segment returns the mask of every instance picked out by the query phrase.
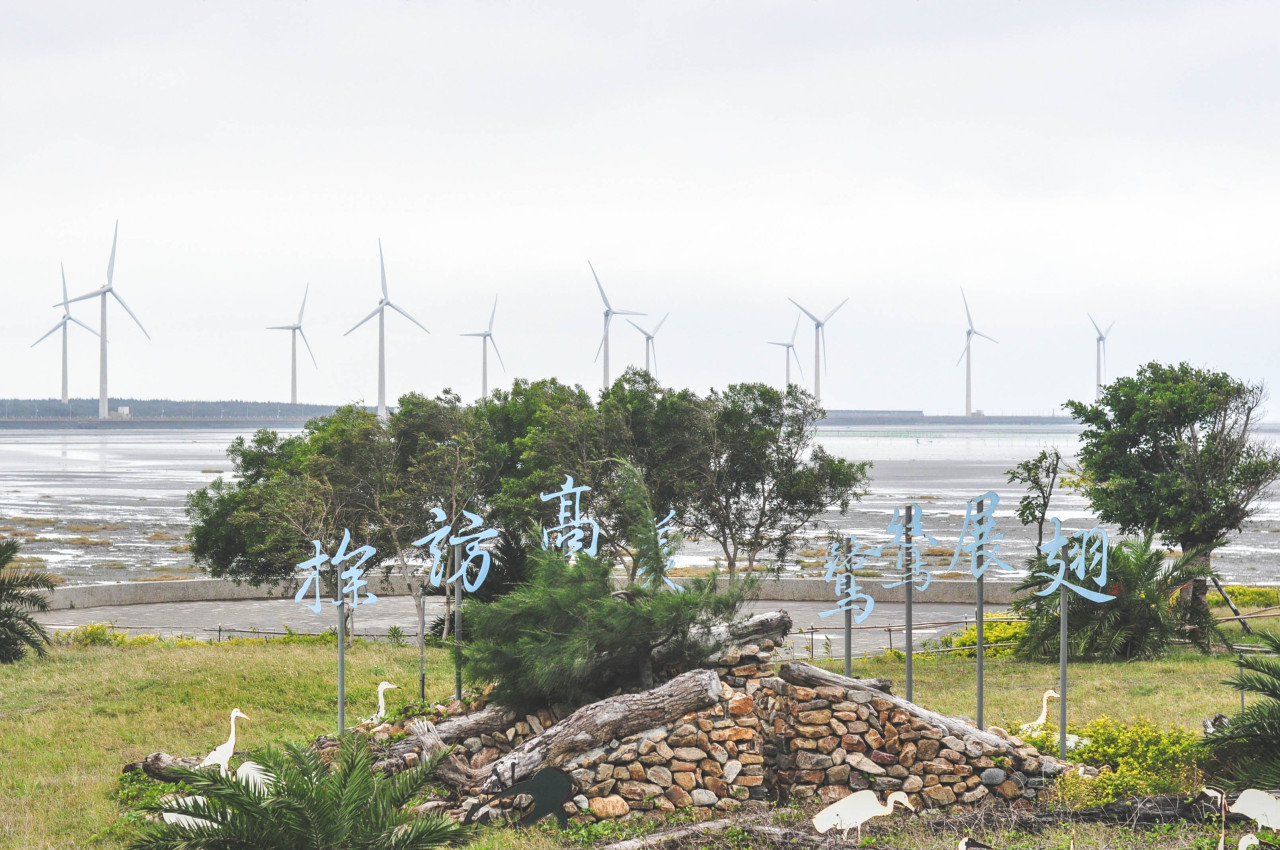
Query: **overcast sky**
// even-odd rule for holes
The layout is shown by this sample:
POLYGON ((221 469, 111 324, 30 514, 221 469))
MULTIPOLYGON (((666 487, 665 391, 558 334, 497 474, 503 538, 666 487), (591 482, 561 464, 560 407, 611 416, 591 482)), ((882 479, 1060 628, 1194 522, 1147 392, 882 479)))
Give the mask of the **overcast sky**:
MULTIPOLYGON (((57 3, 0 1, 0 396, 53 397, 59 393, 60 348, 55 338, 27 347, 59 319, 61 261, 74 297, 103 284, 114 222, 121 221, 114 283, 153 338, 149 342, 114 304, 110 312, 111 396, 288 400, 289 334, 264 327, 292 322, 309 282, 305 328, 320 366, 300 365, 300 402, 376 400, 376 321, 343 336, 379 299, 377 238, 383 239, 391 298, 432 332, 388 314, 388 396, 453 388, 470 400, 480 393, 480 342, 457 334, 484 329, 494 295, 500 295, 494 332, 508 372, 491 359, 491 386, 547 375, 598 390, 601 304, 586 263, 593 262, 616 308, 646 311, 645 326, 671 314, 657 338, 659 379, 701 391, 741 381, 783 382, 783 351, 765 342, 789 338, 797 316, 788 295, 822 315, 849 297, 830 323, 823 400, 829 408, 904 408, 963 413, 964 286, 978 328, 1000 343, 974 342, 974 406, 990 413, 1048 413, 1068 398, 1092 398, 1095 335, 1085 312, 1113 328, 1108 374, 1127 374, 1145 360, 1185 361, 1280 385, 1280 316, 1279 6, 1273 2, 691 2, 57 3)), ((97 339, 72 327, 71 395, 97 396, 97 339)), ((614 372, 643 361, 642 335, 619 319, 611 331, 614 372)), ((797 341, 806 386, 813 386, 813 330, 804 320, 797 341)), ((97 328, 97 301, 72 305, 74 315, 97 328)))

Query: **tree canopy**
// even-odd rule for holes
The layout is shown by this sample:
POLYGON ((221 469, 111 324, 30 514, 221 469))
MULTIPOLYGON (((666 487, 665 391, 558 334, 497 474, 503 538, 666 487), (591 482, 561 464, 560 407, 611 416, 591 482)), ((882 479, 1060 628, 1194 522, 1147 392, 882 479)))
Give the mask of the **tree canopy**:
POLYGON ((1257 509, 1257 499, 1280 475, 1280 453, 1252 436, 1265 391, 1261 385, 1244 383, 1224 373, 1196 368, 1184 363, 1174 367, 1153 362, 1141 367, 1135 376, 1118 379, 1107 387, 1097 404, 1069 401, 1066 407, 1085 425, 1079 457, 1082 489, 1100 520, 1118 525, 1124 533, 1154 531, 1188 551, 1220 543, 1230 531, 1237 531, 1257 509))

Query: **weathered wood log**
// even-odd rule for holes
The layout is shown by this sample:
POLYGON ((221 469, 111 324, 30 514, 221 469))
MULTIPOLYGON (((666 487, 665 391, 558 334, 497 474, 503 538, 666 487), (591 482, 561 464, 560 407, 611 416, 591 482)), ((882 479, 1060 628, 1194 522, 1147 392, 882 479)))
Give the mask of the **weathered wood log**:
POLYGON ((178 767, 193 770, 197 768, 203 759, 199 756, 181 757, 176 757, 164 752, 157 752, 149 755, 142 761, 128 764, 121 771, 125 773, 141 771, 154 779, 167 782, 175 782, 180 781, 170 775, 169 770, 174 767, 178 767))
POLYGON ((719 641, 731 641, 736 644, 756 643, 766 638, 778 641, 790 633, 793 624, 792 619, 785 610, 758 613, 740 623, 715 626, 710 633, 710 638, 719 641))
POLYGON ((662 850, 682 844, 689 839, 717 835, 726 831, 735 824, 731 819, 719 819, 661 831, 637 838, 624 840, 605 845, 599 850, 662 850))
POLYGON ((494 763, 481 791, 492 794, 530 776, 543 766, 559 766, 573 754, 604 745, 613 739, 672 722, 685 714, 711 706, 720 698, 722 686, 718 676, 711 670, 694 670, 677 677, 658 687, 642 693, 618 695, 583 707, 541 734, 529 739, 494 763))
POLYGON ((870 684, 870 680, 855 679, 829 672, 803 662, 784 662, 779 671, 779 676, 787 682, 808 687, 829 686, 865 691, 894 705, 935 726, 940 727, 959 738, 971 737, 1006 754, 1012 754, 1016 748, 1008 741, 978 728, 967 718, 944 715, 925 709, 898 696, 882 691, 870 684))
POLYGON ((461 716, 448 718, 435 725, 435 731, 446 744, 459 743, 470 738, 505 730, 518 720, 515 711, 501 706, 491 705, 480 711, 461 716))

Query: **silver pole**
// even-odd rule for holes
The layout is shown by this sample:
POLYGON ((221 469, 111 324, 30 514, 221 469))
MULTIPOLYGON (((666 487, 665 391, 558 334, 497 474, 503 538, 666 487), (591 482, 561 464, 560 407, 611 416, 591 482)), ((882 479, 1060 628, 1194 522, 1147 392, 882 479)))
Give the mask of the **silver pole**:
POLYGON ((1060 680, 1059 684, 1060 700, 1059 723, 1059 757, 1065 761, 1067 754, 1067 721, 1068 681, 1067 676, 1068 648, 1068 592, 1065 585, 1060 588, 1060 680))
POLYGON ((425 706, 425 595, 421 586, 419 592, 419 646, 420 650, 419 667, 419 703, 425 706))
MULTIPOLYGON (((913 581, 908 581, 905 586, 905 624, 906 646, 906 699, 913 702, 913 581)), ((907 557, 911 557, 911 534, 910 529, 913 518, 913 506, 908 504, 905 515, 905 545, 907 557)))
MULTIPOLYGON (((462 626, 462 580, 461 576, 455 580, 454 645, 455 669, 455 697, 458 701, 462 701, 462 654, 460 638, 462 626)), ((453 546, 453 557, 456 573, 461 563, 461 544, 453 546)))
POLYGON ((345 631, 345 601, 341 594, 340 585, 337 609, 338 615, 338 737, 342 736, 345 730, 345 642, 346 638, 345 631))
MULTIPOLYGON (((979 575, 976 582, 976 630, 977 674, 977 708, 976 712, 977 728, 984 729, 984 587, 983 579, 984 553, 980 546, 976 554, 979 575)), ((983 500, 979 500, 977 504, 977 511, 980 516, 983 512, 985 505, 983 500)))

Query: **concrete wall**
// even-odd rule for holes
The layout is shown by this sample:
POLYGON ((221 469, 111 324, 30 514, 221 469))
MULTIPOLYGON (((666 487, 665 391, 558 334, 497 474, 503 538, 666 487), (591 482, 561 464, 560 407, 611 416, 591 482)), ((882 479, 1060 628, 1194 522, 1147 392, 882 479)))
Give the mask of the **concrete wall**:
MULTIPOLYGON (((296 586, 277 588, 258 588, 221 579, 193 579, 155 582, 123 582, 58 587, 52 595, 51 609, 61 609, 157 603, 287 598, 295 594, 296 586)), ((761 584, 761 599, 773 601, 835 601, 834 587, 818 578, 765 579, 761 584)), ((976 604, 975 582, 968 580, 935 580, 924 593, 914 593, 914 599, 921 602, 976 604)), ((408 593, 408 585, 398 577, 369 576, 369 591, 379 595, 395 595, 408 593)), ((989 581, 985 583, 984 595, 986 603, 998 605, 1011 603, 1014 583, 989 581)), ((886 590, 873 580, 864 580, 863 587, 879 602, 904 602, 904 587, 886 590)))

